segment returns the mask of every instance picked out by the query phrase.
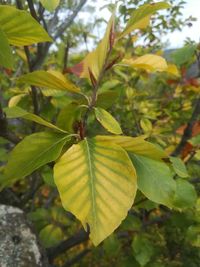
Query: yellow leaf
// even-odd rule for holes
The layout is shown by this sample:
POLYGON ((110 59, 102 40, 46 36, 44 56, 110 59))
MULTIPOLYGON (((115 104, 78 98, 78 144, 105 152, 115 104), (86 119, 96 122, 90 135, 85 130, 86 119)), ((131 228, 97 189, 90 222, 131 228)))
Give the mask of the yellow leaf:
POLYGON ((83 61, 71 68, 72 72, 76 74, 82 78, 88 78, 90 81, 90 72, 91 70, 92 74, 97 81, 98 79, 100 74, 105 64, 105 63, 108 53, 112 46, 113 38, 114 19, 114 15, 112 15, 108 23, 107 29, 105 34, 103 38, 100 42, 96 49, 88 54, 83 61))
POLYGON ((135 137, 123 136, 116 136, 112 135, 114 136, 97 136, 94 138, 98 141, 102 141, 105 143, 112 144, 116 144, 120 146, 128 152, 132 152, 139 155, 148 157, 157 160, 162 160, 162 159, 167 157, 167 154, 160 148, 151 143, 144 140, 144 136, 135 137))
POLYGON ((139 57, 136 59, 124 59, 123 62, 124 63, 128 65, 129 65, 134 68, 143 69, 147 71, 153 72, 158 71, 166 71, 167 67, 168 68, 166 60, 162 57, 157 55, 151 54, 146 54, 146 55, 139 57))
POLYGON ((168 66, 166 70, 165 69, 166 72, 175 76, 178 76, 179 78, 180 74, 179 71, 176 65, 172 64, 168 64, 168 66))
POLYGON ((153 14, 157 11, 163 9, 169 8, 170 6, 168 3, 164 2, 157 2, 159 3, 145 4, 141 6, 137 9, 133 11, 127 24, 127 25, 124 30, 120 35, 119 38, 123 37, 131 32, 136 29, 145 29, 149 24, 150 19, 153 14))
POLYGON ((121 222, 126 216, 133 203, 137 188, 136 175, 135 170, 127 154, 122 148, 117 145, 109 144, 91 139, 85 139, 77 144, 72 146, 58 161, 55 165, 54 172, 55 182, 58 188, 60 194, 63 207, 74 214, 82 223, 86 230, 89 225, 90 231, 90 238, 95 246, 97 245, 113 232, 119 226, 121 222))

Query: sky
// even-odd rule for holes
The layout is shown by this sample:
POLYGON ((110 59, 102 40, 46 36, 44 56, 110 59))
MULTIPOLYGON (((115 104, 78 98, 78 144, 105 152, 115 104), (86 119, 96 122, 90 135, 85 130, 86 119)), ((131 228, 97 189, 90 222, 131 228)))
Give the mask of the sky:
MULTIPOLYGON (((183 31, 178 31, 174 32, 162 37, 163 41, 168 41, 168 48, 178 48, 184 45, 184 40, 188 37, 192 40, 197 41, 195 42, 200 42, 200 0, 185 0, 186 4, 183 10, 182 8, 183 18, 186 18, 192 15, 192 16, 197 18, 197 21, 193 22, 192 23, 192 27, 185 27, 181 30, 183 31)), ((109 11, 105 10, 107 9, 100 10, 101 7, 111 1, 102 0, 98 0, 96 1, 95 2, 96 10, 96 14, 97 18, 102 18, 102 17, 107 20, 109 19, 110 15, 109 11)), ((97 28, 94 32, 95 35, 99 35, 99 28, 97 31, 97 28)), ((103 35, 104 29, 102 29, 101 31, 100 29, 100 34, 102 33, 103 35)), ((156 2, 158 0, 152 0, 152 2, 156 2)), ((89 0, 90 3, 91 0, 89 0)))

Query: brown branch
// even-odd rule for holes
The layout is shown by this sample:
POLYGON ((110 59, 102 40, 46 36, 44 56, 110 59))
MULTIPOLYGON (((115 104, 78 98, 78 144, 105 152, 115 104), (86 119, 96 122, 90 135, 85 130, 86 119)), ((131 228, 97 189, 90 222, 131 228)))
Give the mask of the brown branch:
POLYGON ((192 130, 194 125, 198 118, 200 114, 200 99, 199 97, 196 101, 196 103, 191 117, 185 129, 182 137, 180 142, 173 153, 172 152, 172 156, 177 156, 181 153, 187 142, 192 136, 192 130))
POLYGON ((83 229, 71 237, 66 240, 65 240, 56 246, 51 248, 47 249, 47 254, 50 262, 52 262, 56 257, 70 249, 88 240, 89 236, 89 233, 84 231, 83 229))

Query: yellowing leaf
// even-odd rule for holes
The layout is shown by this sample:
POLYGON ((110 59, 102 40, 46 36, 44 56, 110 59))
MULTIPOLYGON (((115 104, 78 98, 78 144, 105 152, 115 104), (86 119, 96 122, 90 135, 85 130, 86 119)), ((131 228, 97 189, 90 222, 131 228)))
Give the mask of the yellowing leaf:
POLYGON ((40 0, 41 4, 45 7, 44 8, 51 12, 55 10, 59 4, 60 2, 60 0, 40 0))
POLYGON ((132 206, 136 192, 137 187, 135 170, 126 152, 120 147, 116 145, 111 145, 91 139, 84 139, 83 141, 73 146, 59 159, 54 168, 54 172, 55 182, 58 188, 61 198, 62 203, 65 209, 73 213, 82 223, 85 228, 89 225, 90 231, 90 237, 95 246, 97 245, 113 232, 120 224, 122 220, 126 217, 128 211, 132 206))
POLYGON ((163 9, 169 8, 170 6, 168 3, 164 2, 156 2, 158 3, 146 4, 145 4, 141 6, 137 9, 133 11, 127 24, 127 25, 124 30, 120 35, 119 38, 123 37, 131 32, 136 29, 144 29, 149 25, 150 17, 157 11, 163 9))
POLYGON ((63 133, 67 132, 63 130, 54 125, 40 117, 34 114, 28 112, 17 106, 16 106, 9 108, 5 108, 4 110, 6 114, 7 118, 22 118, 28 120, 33 121, 37 123, 52 129, 56 130, 60 132, 65 132, 63 133))
POLYGON ((106 58, 109 50, 111 49, 113 40, 114 17, 114 15, 112 15, 107 27, 106 32, 103 39, 100 42, 96 49, 88 54, 83 61, 71 68, 72 72, 76 74, 82 78, 86 78, 90 79, 90 72, 91 72, 95 79, 98 80, 100 74, 105 64, 106 58))
POLYGON ((28 94, 20 94, 16 95, 10 98, 8 105, 9 108, 16 106, 20 101, 20 100, 26 96, 28 94))
POLYGON ((1 28, 4 32, 7 37, 9 43, 13 45, 20 46, 30 45, 31 44, 41 42, 52 41, 48 34, 42 27, 28 12, 17 9, 15 7, 4 5, 0 5, 0 22, 1 28))
POLYGON ((179 71, 176 65, 172 64, 168 64, 168 66, 166 70, 165 69, 166 72, 175 76, 179 77, 180 75, 179 71))
POLYGON ((124 63, 131 66, 131 67, 136 68, 143 69, 151 72, 158 71, 166 71, 168 67, 166 60, 162 57, 157 55, 151 54, 146 54, 146 55, 139 57, 136 59, 124 59, 123 62, 124 63))
POLYGON ((149 142, 145 141, 143 136, 136 137, 122 136, 97 136, 95 137, 97 141, 102 141, 105 143, 111 143, 116 144, 120 146, 128 152, 132 152, 135 154, 145 156, 156 160, 160 160, 167 157, 167 154, 163 150, 149 142))
POLYGON ((122 134, 122 131, 120 126, 113 116, 105 110, 101 108, 95 108, 95 113, 96 119, 100 122, 102 126, 110 132, 116 134, 122 134))
POLYGON ((1 66, 8 68, 12 68, 13 66, 13 62, 14 64, 13 59, 12 52, 8 42, 7 38, 5 34, 0 27, 0 65, 3 65, 1 66))
POLYGON ((65 90, 67 91, 76 93, 80 92, 80 89, 70 81, 61 73, 57 71, 45 71, 41 70, 39 71, 35 71, 24 75, 20 77, 19 78, 18 80, 19 82, 44 88, 60 90, 65 90))

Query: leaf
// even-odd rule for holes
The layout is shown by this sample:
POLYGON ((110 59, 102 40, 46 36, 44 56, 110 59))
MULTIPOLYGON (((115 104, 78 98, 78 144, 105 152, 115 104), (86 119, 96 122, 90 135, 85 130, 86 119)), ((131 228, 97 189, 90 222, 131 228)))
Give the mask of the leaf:
POLYGON ((124 59, 122 62, 134 68, 144 69, 144 70, 152 72, 159 71, 166 71, 168 67, 166 60, 162 57, 157 55, 151 54, 148 54, 141 56, 136 59, 124 59))
POLYGON ((152 159, 130 153, 130 157, 136 170, 138 178, 138 187, 145 196, 152 201, 161 204, 171 207, 172 205, 172 201, 176 188, 176 184, 172 177, 172 175, 169 168, 166 164, 162 162, 156 161, 152 159))
POLYGON ((56 130, 60 132, 66 133, 67 132, 63 130, 54 125, 40 117, 34 114, 28 112, 17 106, 16 106, 9 108, 5 108, 4 111, 6 114, 7 118, 13 119, 14 118, 22 118, 28 120, 33 121, 37 123, 52 129, 56 130))
POLYGON ((44 88, 60 90, 63 90, 71 92, 76 93, 80 92, 80 89, 77 87, 70 81, 61 73, 57 71, 45 71, 41 70, 39 71, 35 71, 24 75, 20 77, 19 76, 18 82, 23 83, 25 83, 29 85, 32 85, 44 88))
POLYGON ((58 6, 60 2, 60 0, 40 0, 41 4, 45 7, 44 8, 51 12, 55 10, 58 6))
POLYGON ((14 107, 26 96, 28 95, 26 94, 19 94, 17 95, 16 95, 10 98, 10 99, 8 103, 8 107, 10 108, 14 107))
POLYGON ((28 12, 17 9, 11 6, 5 5, 0 5, 0 22, 1 28, 7 37, 9 44, 15 45, 18 46, 23 46, 30 45, 36 43, 49 41, 50 43, 52 40, 48 34, 42 27, 28 12))
POLYGON ((183 161, 179 158, 175 157, 171 157, 169 158, 171 162, 175 172, 176 172, 177 175, 183 178, 185 178, 189 176, 185 165, 183 161))
POLYGON ((59 125, 57 126, 69 132, 74 132, 74 122, 79 119, 80 115, 81 112, 80 107, 77 103, 71 102, 66 107, 61 110, 57 118, 57 123, 55 124, 59 125))
POLYGON ((174 52, 172 53, 170 57, 171 57, 174 63, 179 66, 189 63, 194 55, 195 55, 196 47, 196 45, 190 45, 192 44, 188 45, 187 45, 182 48, 178 49, 174 52))
POLYGON ((13 60, 12 52, 8 42, 7 38, 5 34, 0 27, 0 41, 1 39, 0 44, 0 63, 3 67, 8 68, 13 68, 14 61, 13 60))
POLYGON ((67 210, 73 213, 82 223, 85 229, 87 224, 90 226, 90 237, 95 246, 97 245, 113 232, 120 224, 122 220, 126 217, 128 211, 132 206, 136 192, 137 187, 135 170, 126 152, 120 147, 116 145, 111 145, 105 144, 94 139, 85 139, 77 144, 72 146, 58 161, 55 165, 54 172, 55 182, 58 188, 63 206, 67 210))
POLYGON ((100 122, 102 126, 110 132, 116 134, 122 134, 122 131, 120 126, 113 116, 105 110, 101 108, 95 108, 95 113, 96 119, 100 122))
POLYGON ((111 107, 116 101, 119 96, 119 93, 118 92, 113 90, 108 90, 110 91, 103 92, 98 94, 97 100, 96 102, 96 106, 106 109, 111 107))
POLYGON ((40 239, 42 244, 45 248, 49 248, 50 247, 55 246, 60 243, 63 239, 63 233, 60 227, 57 226, 52 224, 50 224, 46 226, 40 231, 39 236, 40 239))
POLYGON ((144 132, 147 133, 151 132, 153 127, 151 121, 150 120, 146 118, 142 118, 140 121, 140 125, 144 132))
POLYGON ((108 24, 105 35, 104 36, 95 50, 91 52, 85 57, 83 61, 71 68, 71 71, 75 74, 82 78, 86 78, 91 79, 91 72, 95 80, 98 80, 100 74, 103 68, 109 51, 112 47, 113 43, 114 17, 114 15, 112 15, 108 23, 108 24))
POLYGON ((134 240, 133 238, 132 244, 133 254, 135 258, 140 265, 141 266, 145 266, 150 260, 154 252, 153 243, 148 239, 145 236, 141 235, 135 235, 134 240))
POLYGON ((170 6, 168 3, 164 2, 156 2, 158 3, 146 4, 145 4, 139 7, 138 9, 134 10, 130 17, 130 18, 124 30, 120 35, 119 38, 123 37, 131 32, 136 29, 144 29, 148 26, 150 21, 150 17, 158 10, 170 8, 170 6))
POLYGON ((144 136, 135 137, 123 136, 116 136, 112 135, 114 136, 97 136, 95 137, 97 141, 102 141, 106 143, 111 143, 116 144, 120 146, 128 152, 132 152, 135 154, 144 156, 157 160, 162 160, 162 159, 167 157, 167 154, 159 147, 158 147, 151 143, 144 140, 144 136))
POLYGON ((61 152, 65 142, 71 138, 65 134, 61 134, 50 132, 41 132, 39 133, 35 133, 26 137, 19 143, 15 147, 12 151, 9 156, 8 163, 5 168, 5 175, 7 179, 6 183, 11 183, 28 175, 40 167, 48 163, 57 159, 61 152))
POLYGON ((195 247, 200 248, 200 226, 198 225, 191 225, 188 229, 186 235, 187 240, 191 243, 191 245, 195 247))
POLYGON ((168 66, 166 70, 165 69, 166 72, 175 76, 180 77, 180 73, 176 65, 174 64, 168 64, 168 66))
POLYGON ((199 146, 200 144, 200 134, 199 134, 195 136, 189 140, 189 144, 190 143, 194 146, 199 146))
POLYGON ((176 191, 173 202, 173 206, 176 208, 183 209, 190 208, 194 206, 197 200, 197 194, 193 185, 186 180, 184 179, 177 179, 176 182, 176 191))

